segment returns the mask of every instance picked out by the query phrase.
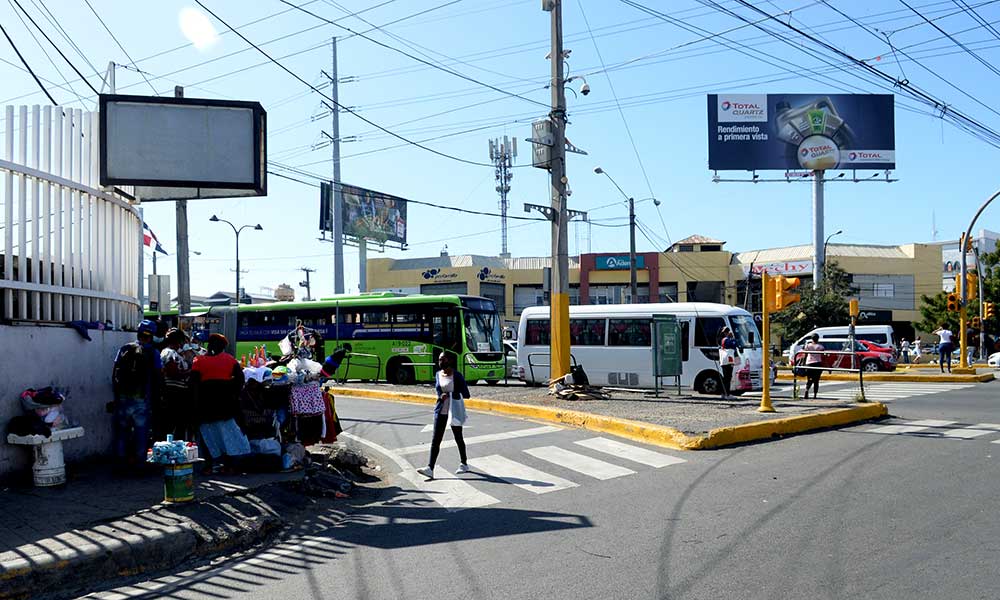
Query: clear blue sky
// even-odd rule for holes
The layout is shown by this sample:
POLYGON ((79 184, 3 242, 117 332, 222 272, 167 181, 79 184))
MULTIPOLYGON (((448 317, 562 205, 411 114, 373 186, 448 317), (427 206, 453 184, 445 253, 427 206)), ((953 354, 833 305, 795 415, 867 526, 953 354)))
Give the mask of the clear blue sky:
MULTIPOLYGON (((600 164, 635 199, 654 196, 662 202, 659 216, 651 202, 638 203, 638 218, 657 236, 674 240, 696 233, 723 239, 733 251, 808 243, 812 234, 809 184, 716 184, 707 168, 706 94, 716 92, 763 93, 887 92, 850 68, 835 71, 802 49, 807 46, 829 62, 842 62, 772 21, 766 26, 794 42, 787 45, 703 2, 646 0, 642 3, 706 31, 726 36, 778 58, 774 67, 708 40, 676 48, 701 37, 616 0, 565 0, 564 28, 571 76, 640 58, 626 67, 587 76, 592 91, 587 97, 568 94, 570 140, 590 155, 569 157, 570 208, 585 210, 617 202, 621 197, 607 179, 592 172, 600 164), (649 181, 644 176, 615 103, 614 87, 649 181)), ((330 121, 309 119, 320 114, 320 98, 273 64, 252 67, 267 60, 214 20, 220 39, 199 51, 183 36, 177 15, 192 2, 89 0, 159 94, 172 94, 174 84, 187 85, 187 96, 259 100, 268 111, 270 161, 330 176, 329 148, 310 150, 330 121)), ((935 116, 941 112, 897 95, 896 128, 897 184, 833 184, 827 187, 827 231, 844 230, 839 242, 890 244, 930 240, 933 211, 941 239, 957 237, 975 207, 996 188, 997 149, 935 116)), ((361 17, 380 25, 423 11, 429 12, 398 23, 366 35, 386 44, 445 63, 466 76, 547 104, 549 18, 537 0, 296 1, 329 19, 383 3, 361 17)), ((424 65, 358 36, 339 43, 340 75, 358 78, 340 86, 340 101, 371 120, 415 140, 474 130, 425 143, 443 152, 486 163, 489 137, 530 135, 530 122, 547 112, 543 106, 509 96, 424 65)), ((996 99, 1000 77, 897 0, 831 3, 878 34, 864 31, 818 0, 754 1, 771 15, 791 11, 791 23, 895 77, 899 77, 988 126, 1000 128, 996 99), (893 53, 880 34, 922 64, 893 53)), ((242 234, 243 283, 250 292, 303 278, 297 267, 313 267, 314 296, 333 293, 332 245, 317 242, 318 190, 271 176, 268 198, 190 202, 191 261, 193 294, 233 289, 233 235, 226 225, 208 222, 212 213, 239 224, 261 223, 265 231, 242 234)), ((350 115, 343 115, 340 133, 360 140, 342 145, 343 181, 412 199, 493 212, 497 207, 492 168, 458 163, 411 146, 382 150, 400 143, 350 115)), ((273 0, 249 2, 205 0, 206 5, 235 27, 281 11, 287 12, 240 30, 249 38, 265 47, 285 65, 316 85, 330 68, 329 37, 351 35, 273 0)), ((497 254, 500 250, 499 219, 409 205, 409 251, 389 254, 410 257, 436 255, 446 242, 451 253, 497 254)), ((989 63, 996 60, 1000 34, 981 25, 960 4, 1000 28, 1000 2, 906 0, 914 8, 989 63)), ((108 62, 131 63, 82 0, 49 0, 47 6, 94 66, 103 72, 108 62)), ((47 46, 62 75, 48 61, 9 5, 3 6, 0 20, 60 103, 82 106, 62 76, 92 109, 90 91, 47 46)), ((46 102, 5 41, 0 39, 0 77, 4 104, 46 102)), ((517 169, 510 194, 512 215, 523 216, 522 203, 549 203, 547 173, 530 167, 517 169)), ((515 256, 546 255, 550 250, 548 224, 511 221, 510 248, 515 256)), ((169 252, 176 248, 173 204, 146 204, 144 216, 169 252)), ((41 14, 38 0, 19 0, 93 83, 93 72, 41 14)), ((593 227, 593 251, 627 250, 627 228, 593 227)), ((117 69, 119 93, 153 93, 137 72, 117 69)), ((347 249, 347 290, 357 289, 357 250, 347 249)), ((620 204, 590 213, 594 219, 624 219, 628 211, 620 204)), ((718 2, 754 22, 763 18, 732 0, 718 2)), ((663 249, 664 244, 638 236, 639 250, 663 249)), ((160 257, 159 272, 174 274, 174 257, 160 257)), ((351 17, 340 23, 357 32, 371 27, 351 17)), ((529 162, 529 144, 519 143, 521 166, 529 162)), ((980 224, 997 230, 995 210, 980 224)), ((580 230, 580 249, 587 251, 586 230, 580 230)), ((571 229, 570 252, 577 252, 576 235, 571 229)))

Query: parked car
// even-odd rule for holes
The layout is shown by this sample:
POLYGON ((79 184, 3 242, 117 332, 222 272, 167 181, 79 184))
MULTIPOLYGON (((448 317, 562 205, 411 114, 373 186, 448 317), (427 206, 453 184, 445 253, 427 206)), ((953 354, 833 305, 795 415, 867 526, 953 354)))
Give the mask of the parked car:
MULTIPOLYGON (((847 369, 860 367, 866 372, 889 371, 896 370, 896 359, 891 348, 886 348, 870 342, 859 340, 855 340, 855 353, 857 358, 853 365, 849 354, 837 354, 833 352, 843 352, 851 347, 848 339, 826 339, 819 342, 830 354, 823 353, 821 363, 823 367, 828 368, 847 369)), ((805 364, 806 353, 800 350, 795 356, 794 365, 800 366, 805 364)))
POLYGON ((518 378, 517 351, 517 340, 503 340, 504 348, 507 377, 511 378, 518 378))
POLYGON ((987 362, 989 367, 996 368, 1000 368, 1000 352, 997 352, 990 355, 987 362))
MULTIPOLYGON (((895 344, 893 327, 889 325, 857 325, 855 329, 855 339, 860 341, 865 340, 873 342, 884 347, 891 347, 894 354, 897 354, 897 348, 895 344)), ((817 328, 802 336, 789 347, 789 357, 797 354, 813 334, 819 335, 821 342, 828 339, 835 340, 846 340, 849 334, 849 326, 838 326, 817 328)))

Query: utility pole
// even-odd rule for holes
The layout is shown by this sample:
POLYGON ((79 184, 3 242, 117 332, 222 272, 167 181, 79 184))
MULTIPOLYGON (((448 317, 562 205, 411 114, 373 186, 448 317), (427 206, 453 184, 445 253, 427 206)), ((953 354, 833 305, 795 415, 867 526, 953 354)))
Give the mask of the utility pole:
POLYGON ((568 216, 566 202, 567 198, 566 153, 565 129, 566 125, 566 107, 563 70, 564 60, 562 22, 562 0, 543 0, 543 10, 551 12, 551 109, 549 117, 551 124, 551 165, 550 169, 552 222, 551 229, 552 278, 551 285, 550 316, 551 329, 550 342, 550 379, 559 378, 570 372, 569 300, 568 265, 568 216))
POLYGON ((502 141, 498 138, 489 141, 489 156, 495 166, 496 191, 500 194, 501 228, 501 258, 509 258, 508 245, 508 234, 507 215, 509 207, 509 202, 507 196, 510 190, 510 182, 513 177, 512 169, 513 161, 517 156, 517 149, 516 138, 510 139, 505 135, 502 141))
POLYGON ((813 189, 813 289, 817 290, 823 277, 825 266, 824 227, 824 170, 814 170, 813 189))
POLYGON ((343 225, 342 221, 343 215, 342 204, 340 150, 339 107, 339 97, 337 47, 337 37, 332 37, 331 42, 332 55, 331 94, 334 104, 331 108, 331 117, 333 185, 333 199, 331 203, 333 230, 334 258, 334 294, 344 294, 343 225))
POLYGON ((306 296, 305 301, 309 301, 312 300, 311 293, 310 274, 316 271, 315 270, 307 267, 302 267, 298 270, 304 271, 306 277, 305 281, 298 284, 302 287, 305 287, 306 291, 306 296))
POLYGON ((637 284, 637 271, 635 233, 635 223, 634 200, 632 197, 628 197, 629 209, 630 235, 630 285, 631 303, 634 304, 638 303, 637 284))
MULTIPOLYGON (((187 200, 177 200, 175 206, 177 251, 178 307, 178 314, 182 315, 190 312, 190 280, 189 261, 187 200)), ((184 87, 175 85, 174 94, 176 98, 184 98, 184 87)), ((235 293, 239 294, 238 288, 235 293)))

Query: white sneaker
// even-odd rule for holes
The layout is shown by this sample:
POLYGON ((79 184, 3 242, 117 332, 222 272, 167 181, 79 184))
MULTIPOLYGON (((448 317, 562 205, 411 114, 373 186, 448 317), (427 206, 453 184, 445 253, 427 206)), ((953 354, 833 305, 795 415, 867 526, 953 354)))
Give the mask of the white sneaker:
POLYGON ((463 463, 456 469, 455 474, 458 475, 468 473, 471 471, 470 466, 469 468, 468 464, 463 463))
POLYGON ((425 477, 430 480, 434 479, 433 468, 429 467, 430 466, 427 466, 416 469, 417 473, 425 477))

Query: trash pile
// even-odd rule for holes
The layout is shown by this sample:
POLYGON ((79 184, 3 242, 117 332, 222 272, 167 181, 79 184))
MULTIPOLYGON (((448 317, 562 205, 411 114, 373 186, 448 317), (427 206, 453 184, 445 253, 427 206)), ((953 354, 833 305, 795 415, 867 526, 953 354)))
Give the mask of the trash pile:
POLYGON ((553 379, 548 382, 549 394, 563 400, 611 400, 611 395, 600 387, 590 385, 589 379, 581 366, 576 365, 571 368, 571 372, 561 377, 553 379))
POLYGON ((52 431, 65 429, 73 426, 64 410, 65 395, 51 386, 37 390, 30 388, 21 393, 20 400, 25 414, 13 417, 8 424, 7 433, 20 436, 35 435, 51 436, 52 431))

